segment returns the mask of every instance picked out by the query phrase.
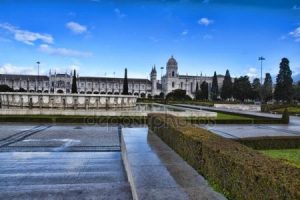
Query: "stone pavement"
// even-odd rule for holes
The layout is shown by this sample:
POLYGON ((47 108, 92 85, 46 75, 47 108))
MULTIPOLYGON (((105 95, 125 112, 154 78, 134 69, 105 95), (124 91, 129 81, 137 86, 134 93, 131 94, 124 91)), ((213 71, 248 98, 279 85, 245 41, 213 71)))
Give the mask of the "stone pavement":
POLYGON ((124 169, 120 152, 59 152, 6 152, 0 154, 0 199, 20 199, 24 200, 37 199, 104 199, 108 200, 127 199, 132 199, 131 190, 124 169))
POLYGON ((0 151, 36 152, 54 152, 69 151, 73 152, 76 151, 80 152, 87 151, 120 151, 119 129, 117 125, 112 125, 108 127, 104 126, 69 125, 63 125, 29 125, 17 123, 18 124, 9 123, 7 124, 0 124, 0 151))
POLYGON ((163 142, 161 140, 158 136, 150 132, 148 133, 148 128, 123 128, 122 131, 122 144, 121 144, 124 163, 131 186, 134 199, 150 200, 154 199, 158 200, 163 199, 181 200, 190 199, 201 200, 207 199, 211 200, 216 199, 226 199, 222 195, 214 191, 208 184, 205 179, 201 176, 178 155, 163 142))
MULTIPOLYGON (((217 134, 227 138, 244 138, 251 137, 274 136, 300 136, 300 117, 292 116, 290 118, 290 123, 285 125, 277 124, 262 124, 258 125, 254 124, 250 124, 245 125, 241 124, 231 124, 229 125, 217 124, 197 125, 207 129, 217 134)), ((240 114, 247 114, 257 116, 280 118, 282 115, 257 112, 245 111, 236 110, 232 110, 202 106, 183 104, 178 104, 181 108, 182 106, 190 108, 199 109, 206 109, 216 111, 223 111, 240 114)))

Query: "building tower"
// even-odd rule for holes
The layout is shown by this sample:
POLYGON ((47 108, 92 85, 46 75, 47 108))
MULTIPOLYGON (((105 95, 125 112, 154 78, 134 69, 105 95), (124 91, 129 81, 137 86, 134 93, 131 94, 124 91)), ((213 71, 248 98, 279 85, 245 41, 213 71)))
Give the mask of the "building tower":
POLYGON ((171 92, 176 89, 179 89, 179 85, 178 68, 178 64, 174 57, 172 55, 171 57, 168 61, 166 65, 166 78, 164 82, 164 93, 167 94, 171 92))
POLYGON ((172 78, 177 78, 178 74, 178 66, 177 62, 173 56, 170 56, 172 57, 168 60, 166 68, 167 73, 167 77, 172 78))
POLYGON ((157 91, 157 73, 155 65, 154 66, 151 71, 150 76, 152 85, 151 92, 151 96, 154 97, 156 95, 157 91))

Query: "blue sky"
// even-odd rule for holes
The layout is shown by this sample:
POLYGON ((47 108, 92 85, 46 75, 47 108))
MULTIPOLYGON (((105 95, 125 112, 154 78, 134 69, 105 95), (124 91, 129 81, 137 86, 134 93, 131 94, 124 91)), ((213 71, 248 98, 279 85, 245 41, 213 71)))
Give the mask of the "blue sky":
POLYGON ((165 65, 168 59, 172 54, 178 60, 180 74, 194 74, 213 75, 214 70, 223 75, 228 68, 233 76, 248 75, 252 78, 260 74, 259 56, 265 56, 264 72, 269 72, 273 75, 277 74, 281 57, 287 57, 290 61, 290 66, 294 75, 300 74, 300 0, 266 0, 262 2, 258 0, 181 0, 141 1, 68 0, 37 1, 31 0, 18 1, 14 0, 0 0, 0 73, 37 73, 36 61, 41 61, 41 73, 46 74, 51 69, 60 72, 69 71, 74 68, 78 69, 80 75, 97 76, 112 76, 123 77, 123 68, 128 67, 129 77, 149 77, 149 73, 153 64, 159 68, 165 65))

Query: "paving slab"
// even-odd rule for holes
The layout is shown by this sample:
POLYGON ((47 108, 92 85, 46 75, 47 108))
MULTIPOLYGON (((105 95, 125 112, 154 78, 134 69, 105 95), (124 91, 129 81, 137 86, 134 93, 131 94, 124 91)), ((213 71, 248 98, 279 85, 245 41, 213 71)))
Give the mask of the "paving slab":
POLYGON ((122 158, 119 152, 55 152, 2 152, 0 155, 0 199, 20 199, 24 200, 35 199, 122 199, 132 199, 131 191, 123 165, 122 158))
POLYGON ((226 138, 232 138, 236 139, 241 138, 262 137, 279 136, 300 136, 300 126, 295 126, 289 125, 291 126, 283 125, 225 125, 217 124, 215 125, 198 125, 198 126, 206 129, 209 130, 214 133, 226 138))
POLYGON ((224 196, 216 192, 208 185, 207 181, 190 166, 177 154, 170 148, 157 136, 153 133, 148 131, 148 128, 122 128, 122 154, 124 163, 132 190, 134 199, 159 199, 176 199, 180 200, 191 199, 226 199, 224 196))

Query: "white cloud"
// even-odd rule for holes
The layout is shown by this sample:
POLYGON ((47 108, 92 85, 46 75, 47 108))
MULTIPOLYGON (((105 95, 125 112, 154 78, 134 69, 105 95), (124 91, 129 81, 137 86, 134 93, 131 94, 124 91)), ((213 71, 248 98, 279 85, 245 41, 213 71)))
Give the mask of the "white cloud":
POLYGON ((198 24, 202 25, 207 26, 213 23, 214 21, 210 19, 203 17, 205 18, 202 18, 198 20, 198 24))
POLYGON ((288 34, 293 37, 293 39, 294 37, 296 42, 300 42, 300 27, 297 28, 293 31, 288 34))
POLYGON ((256 68, 250 67, 247 72, 246 74, 250 79, 251 80, 252 80, 257 77, 258 77, 258 73, 256 68))
POLYGON ((300 6, 296 5, 294 5, 292 9, 295 10, 300 10, 300 6))
POLYGON ((86 52, 69 49, 63 48, 55 48, 50 46, 46 44, 42 44, 41 46, 40 44, 39 50, 44 53, 46 53, 52 55, 68 56, 71 57, 87 57, 92 56, 92 53, 90 52, 86 52))
POLYGON ((117 17, 122 18, 126 17, 126 14, 123 13, 119 10, 121 9, 115 8, 114 11, 117 16, 117 17))
POLYGON ((0 67, 0 74, 37 74, 37 69, 36 69, 33 67, 27 67, 19 66, 15 66, 9 63, 8 63, 6 64, 5 64, 1 66, 0 67))
POLYGON ((87 27, 76 22, 70 21, 72 22, 68 22, 66 25, 66 27, 74 33, 77 34, 81 34, 87 32, 87 27))
POLYGON ((54 39, 53 38, 50 34, 46 34, 34 32, 29 31, 20 29, 19 28, 7 23, 2 23, 1 25, 0 23, 0 28, 4 29, 8 31, 14 35, 14 39, 18 41, 22 42, 29 45, 34 45, 34 42, 38 40, 42 41, 45 43, 52 44, 54 39))
POLYGON ((189 32, 187 29, 185 30, 180 34, 184 36, 188 34, 189 32))

